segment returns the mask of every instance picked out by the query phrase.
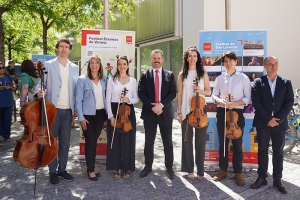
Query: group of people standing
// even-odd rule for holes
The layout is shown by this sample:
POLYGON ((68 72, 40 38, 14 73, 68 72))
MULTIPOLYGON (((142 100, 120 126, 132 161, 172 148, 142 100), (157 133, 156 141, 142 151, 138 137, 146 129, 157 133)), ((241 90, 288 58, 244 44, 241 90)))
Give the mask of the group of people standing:
MULTIPOLYGON (((129 75, 130 63, 126 56, 118 58, 116 72, 109 80, 103 73, 101 58, 96 55, 90 56, 87 67, 87 73, 80 76, 78 66, 68 60, 68 56, 72 48, 72 43, 67 39, 60 39, 56 44, 57 57, 44 63, 47 72, 45 76, 45 91, 37 89, 36 98, 44 97, 55 105, 57 113, 52 129, 52 134, 59 140, 59 149, 57 158, 49 165, 50 184, 55 185, 59 183, 58 177, 72 182, 75 178, 66 171, 70 143, 71 123, 77 116, 85 138, 85 154, 87 169, 87 174, 90 180, 97 181, 101 175, 95 166, 95 162, 97 141, 104 123, 107 121, 107 152, 106 169, 115 171, 113 178, 118 179, 122 178, 128 179, 135 168, 136 118, 133 104, 141 100, 143 104, 141 116, 144 122, 145 134, 145 144, 144 149, 145 165, 140 174, 141 179, 145 177, 151 172, 154 158, 154 144, 156 136, 157 126, 159 126, 164 148, 166 173, 169 179, 174 179, 173 163, 174 159, 172 137, 172 129, 174 114, 172 101, 178 93, 177 112, 182 131, 182 142, 181 171, 187 173, 188 179, 193 180, 202 180, 204 176, 204 163, 207 126, 200 128, 194 128, 188 124, 188 116, 191 111, 191 100, 197 92, 199 96, 204 97, 211 94, 211 90, 208 75, 204 68, 198 49, 194 46, 190 46, 183 54, 183 64, 182 69, 178 76, 177 87, 173 72, 161 68, 164 61, 163 52, 157 49, 152 51, 150 57, 152 68, 141 75, 138 85, 136 80, 129 75), (127 118, 131 123, 132 127, 126 132, 116 129, 116 121, 120 120, 119 109, 122 105, 126 105, 127 118), (198 86, 193 83, 194 77, 199 77, 198 86), (194 159, 197 167, 196 178, 194 174, 194 159), (193 139, 195 148, 195 157, 193 153, 193 139)), ((236 70, 237 57, 233 51, 223 53, 221 59, 226 71, 216 78, 212 96, 213 102, 218 106, 216 115, 219 140, 219 162, 220 172, 214 177, 214 181, 220 181, 227 176, 228 162, 228 147, 228 139, 224 139, 225 123, 224 118, 226 109, 231 109, 238 114, 238 126, 243 130, 245 123, 242 109, 252 101, 256 111, 253 124, 257 128, 259 176, 256 181, 250 187, 257 188, 267 184, 268 152, 268 145, 271 137, 273 146, 273 184, 282 193, 288 192, 281 181, 282 175, 284 137, 287 126, 287 116, 293 105, 293 92, 291 82, 277 75, 278 67, 278 59, 272 56, 264 58, 264 65, 267 75, 257 78, 252 87, 248 76, 236 70)), ((242 186, 246 183, 242 176, 242 156, 242 137, 232 140, 233 148, 233 168, 237 185, 242 186)), ((2 70, 0 62, 0 80, 3 80, 2 70)), ((25 98, 22 91, 21 100, 21 106, 25 98)), ((26 91, 26 86, 22 86, 22 90, 26 91)), ((27 83, 27 89, 32 86, 27 83)), ((4 89, 0 85, 0 92, 4 89)), ((41 88, 40 83, 37 88, 41 88)))

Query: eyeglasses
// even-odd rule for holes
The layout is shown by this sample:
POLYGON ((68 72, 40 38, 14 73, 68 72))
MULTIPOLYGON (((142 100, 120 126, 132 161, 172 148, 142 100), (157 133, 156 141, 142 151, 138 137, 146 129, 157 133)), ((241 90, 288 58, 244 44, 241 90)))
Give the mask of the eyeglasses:
POLYGON ((0 67, 0 71, 2 69, 5 69, 5 67, 0 67))

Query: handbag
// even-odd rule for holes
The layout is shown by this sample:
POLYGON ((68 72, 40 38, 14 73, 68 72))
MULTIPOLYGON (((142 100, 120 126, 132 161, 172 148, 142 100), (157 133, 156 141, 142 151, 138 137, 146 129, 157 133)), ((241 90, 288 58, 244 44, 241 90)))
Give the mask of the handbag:
MULTIPOLYGON (((17 95, 14 90, 12 90, 12 94, 13 98, 14 101, 18 100, 19 97, 17 95)), ((12 83, 12 79, 8 76, 8 77, 12 83)))
POLYGON ((19 99, 17 98, 19 98, 15 92, 15 91, 12 90, 12 94, 14 102, 15 101, 19 99))
POLYGON ((31 102, 35 100, 34 95, 35 89, 37 85, 32 77, 30 76, 31 79, 34 84, 34 86, 30 89, 28 89, 28 95, 27 93, 28 98, 28 102, 31 102))

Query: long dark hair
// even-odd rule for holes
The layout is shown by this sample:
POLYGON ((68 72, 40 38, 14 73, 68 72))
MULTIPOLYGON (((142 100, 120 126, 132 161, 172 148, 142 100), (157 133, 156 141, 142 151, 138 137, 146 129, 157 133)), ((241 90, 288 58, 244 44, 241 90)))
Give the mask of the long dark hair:
POLYGON ((187 48, 187 49, 183 54, 183 62, 182 71, 181 77, 182 75, 182 81, 187 78, 189 68, 189 64, 187 60, 188 60, 189 53, 193 51, 196 52, 198 61, 197 59, 196 66, 197 75, 200 79, 205 73, 205 69, 204 71, 203 65, 200 54, 196 46, 191 46, 187 48))
MULTIPOLYGON (((121 60, 121 59, 126 61, 127 65, 129 66, 129 63, 129 62, 126 56, 124 56, 117 59, 117 67, 118 65, 119 60, 121 60)), ((115 81, 115 80, 119 75, 120 74, 118 68, 117 69, 114 75, 113 76, 113 81, 115 81)), ((129 67, 128 68, 126 71, 126 73, 129 77, 130 76, 129 73, 129 67)))
POLYGON ((98 71, 98 76, 101 80, 103 76, 103 69, 100 57, 97 55, 92 55, 89 60, 88 62, 87 71, 87 76, 92 80, 93 80, 92 73, 91 75, 90 62, 92 58, 93 60, 93 58, 99 61, 100 63, 100 67, 98 71))
POLYGON ((34 64, 31 60, 24 60, 21 64, 21 68, 20 66, 21 72, 25 72, 26 73, 30 76, 34 78, 38 78, 35 65, 34 64))

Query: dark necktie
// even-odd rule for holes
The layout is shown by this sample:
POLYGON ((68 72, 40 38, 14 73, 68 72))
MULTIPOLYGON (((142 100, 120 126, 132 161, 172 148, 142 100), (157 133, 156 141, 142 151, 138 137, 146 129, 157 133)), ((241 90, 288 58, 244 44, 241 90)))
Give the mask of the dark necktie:
POLYGON ((158 103, 159 103, 159 76, 158 75, 159 71, 158 70, 154 71, 156 72, 155 81, 155 102, 158 103))

